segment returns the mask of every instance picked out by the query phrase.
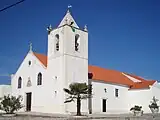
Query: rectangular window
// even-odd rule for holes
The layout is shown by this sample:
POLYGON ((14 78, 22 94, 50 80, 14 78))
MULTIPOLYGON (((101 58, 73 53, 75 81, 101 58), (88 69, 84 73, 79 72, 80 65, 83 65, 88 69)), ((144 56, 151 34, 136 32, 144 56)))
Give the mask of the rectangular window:
POLYGON ((119 96, 119 92, 118 94, 119 90, 120 89, 115 89, 115 97, 118 97, 119 96))

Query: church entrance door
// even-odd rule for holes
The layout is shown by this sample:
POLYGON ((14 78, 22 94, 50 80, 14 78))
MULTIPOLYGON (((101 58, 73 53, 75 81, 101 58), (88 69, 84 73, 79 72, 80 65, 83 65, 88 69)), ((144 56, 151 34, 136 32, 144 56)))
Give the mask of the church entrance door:
POLYGON ((26 111, 31 111, 31 103, 32 93, 30 92, 31 93, 26 93, 26 111))

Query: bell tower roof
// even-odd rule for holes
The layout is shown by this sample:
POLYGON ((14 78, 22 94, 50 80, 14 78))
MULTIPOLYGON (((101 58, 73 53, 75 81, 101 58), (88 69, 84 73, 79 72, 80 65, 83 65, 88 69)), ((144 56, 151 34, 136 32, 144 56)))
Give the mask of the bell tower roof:
POLYGON ((74 27, 79 28, 71 14, 70 10, 69 9, 71 6, 68 6, 68 9, 66 13, 64 17, 58 26, 59 27, 60 27, 66 24, 71 25, 74 27))

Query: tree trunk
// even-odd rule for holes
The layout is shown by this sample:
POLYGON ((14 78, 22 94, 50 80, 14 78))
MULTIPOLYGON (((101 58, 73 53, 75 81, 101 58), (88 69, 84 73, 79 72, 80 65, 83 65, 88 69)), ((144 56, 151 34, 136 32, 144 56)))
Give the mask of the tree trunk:
POLYGON ((78 96, 77 101, 77 116, 80 116, 81 114, 81 110, 80 112, 81 106, 81 101, 80 96, 78 96))

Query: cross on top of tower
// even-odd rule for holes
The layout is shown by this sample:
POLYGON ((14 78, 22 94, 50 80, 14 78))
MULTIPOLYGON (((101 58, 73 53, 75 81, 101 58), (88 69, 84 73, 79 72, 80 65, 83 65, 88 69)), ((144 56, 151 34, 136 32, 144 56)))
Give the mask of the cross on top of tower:
POLYGON ((72 8, 72 5, 68 5, 68 9, 67 12, 70 12, 70 8, 72 8))
POLYGON ((30 41, 29 46, 30 51, 32 51, 32 43, 30 41))

